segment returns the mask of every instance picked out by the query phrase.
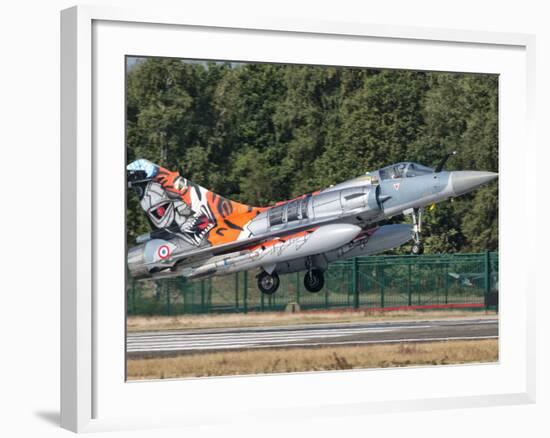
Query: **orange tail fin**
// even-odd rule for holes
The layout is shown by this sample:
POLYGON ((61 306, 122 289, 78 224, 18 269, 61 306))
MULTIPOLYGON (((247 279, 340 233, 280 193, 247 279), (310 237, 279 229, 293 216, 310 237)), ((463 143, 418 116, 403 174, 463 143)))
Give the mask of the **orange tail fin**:
POLYGON ((244 230, 247 223, 265 209, 249 206, 229 200, 186 179, 177 172, 170 171, 146 160, 140 159, 133 162, 127 166, 128 178, 128 185, 134 188, 139 197, 141 206, 154 227, 178 234, 197 245, 202 245, 205 241, 213 245, 228 243, 236 240, 244 230))

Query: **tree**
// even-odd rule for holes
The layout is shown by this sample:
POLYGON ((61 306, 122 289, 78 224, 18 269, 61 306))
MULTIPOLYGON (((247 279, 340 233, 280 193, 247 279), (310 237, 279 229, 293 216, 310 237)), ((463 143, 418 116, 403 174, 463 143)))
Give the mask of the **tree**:
MULTIPOLYGON (((266 205, 334 184, 394 162, 409 160, 433 166, 446 151, 456 150, 459 154, 447 162, 447 169, 498 170, 498 78, 494 75, 464 74, 318 66, 188 61, 152 58, 137 63, 128 73, 127 90, 127 162, 142 157, 172 169, 177 169, 195 182, 229 198, 255 205, 266 205)), ((494 184, 449 202, 439 204, 435 210, 426 212, 423 219, 426 252, 480 251, 498 249, 498 187, 494 184)), ((127 196, 128 241, 149 229, 135 196, 127 196)))
MULTIPOLYGON (((446 167, 451 170, 477 170, 498 171, 498 80, 495 75, 430 73, 430 88, 426 96, 423 110, 425 122, 422 134, 413 145, 416 156, 425 162, 436 162, 443 153, 456 150, 458 154, 448 161, 446 167)), ((427 215, 427 248, 433 252, 498 250, 498 186, 494 184, 455 199, 452 203, 438 205, 437 209, 446 212, 444 219, 438 215, 427 215), (438 241, 436 245, 431 245, 432 241, 438 241)))

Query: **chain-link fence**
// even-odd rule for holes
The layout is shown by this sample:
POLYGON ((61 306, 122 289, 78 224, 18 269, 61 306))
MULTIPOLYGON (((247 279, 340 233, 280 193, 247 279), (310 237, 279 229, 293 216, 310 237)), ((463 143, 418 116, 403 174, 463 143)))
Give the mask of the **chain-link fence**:
POLYGON ((319 293, 309 293, 303 286, 303 273, 282 275, 280 287, 274 295, 266 296, 259 291, 256 285, 255 270, 197 281, 192 281, 182 278, 139 281, 129 280, 127 286, 127 315, 166 315, 284 310, 289 303, 297 303, 302 310, 348 308, 388 308, 405 307, 418 308, 441 307, 498 307, 498 253, 487 253, 443 254, 416 256, 378 256, 362 257, 331 264, 325 274, 325 286, 319 293))

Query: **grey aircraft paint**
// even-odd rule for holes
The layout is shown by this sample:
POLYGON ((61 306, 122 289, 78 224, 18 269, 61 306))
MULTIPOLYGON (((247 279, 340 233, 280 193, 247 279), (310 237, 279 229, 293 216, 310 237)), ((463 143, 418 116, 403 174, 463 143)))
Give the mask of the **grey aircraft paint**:
MULTIPOLYGON (((202 278, 256 268, 261 268, 257 283, 264 293, 273 293, 278 287, 278 274, 302 271, 306 271, 306 289, 316 291, 311 282, 314 274, 322 281, 322 273, 330 263, 352 257, 379 253, 400 246, 413 238, 413 253, 421 253, 421 213, 424 207, 467 193, 495 179, 498 175, 492 172, 474 171, 439 171, 413 162, 402 162, 389 166, 302 197, 273 206, 260 212, 245 225, 237 241, 215 246, 190 247, 188 235, 180 239, 172 238, 171 230, 162 228, 139 238, 138 245, 130 249, 128 255, 129 272, 136 278, 167 277, 182 275, 189 278, 202 278), (414 225, 402 224, 377 226, 378 222, 402 213, 412 214, 414 225)), ((142 200, 143 208, 148 209, 149 199, 157 198, 163 201, 166 196, 158 185, 149 185, 154 188, 142 200)), ((185 219, 185 206, 178 203, 173 210, 166 208, 166 213, 176 217, 180 209, 185 219)), ((186 232, 187 226, 184 221, 181 228, 186 232)))

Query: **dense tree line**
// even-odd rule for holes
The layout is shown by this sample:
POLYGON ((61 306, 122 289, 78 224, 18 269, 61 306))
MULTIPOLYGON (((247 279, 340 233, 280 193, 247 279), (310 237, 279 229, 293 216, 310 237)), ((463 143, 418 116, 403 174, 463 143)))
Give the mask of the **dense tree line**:
MULTIPOLYGON (((140 59, 127 70, 127 159, 145 158, 171 169, 178 169, 187 178, 229 198, 253 205, 265 205, 316 190, 398 161, 414 161, 433 166, 446 151, 455 150, 459 153, 445 165, 448 170, 458 169, 498 171, 498 79, 495 75, 467 74, 292 65, 188 62, 173 59, 140 59)), ((498 184, 492 184, 470 194, 442 204, 425 214, 424 243, 427 252, 481 251, 498 249, 498 184)), ((133 194, 128 193, 128 242, 149 229, 133 194)))

